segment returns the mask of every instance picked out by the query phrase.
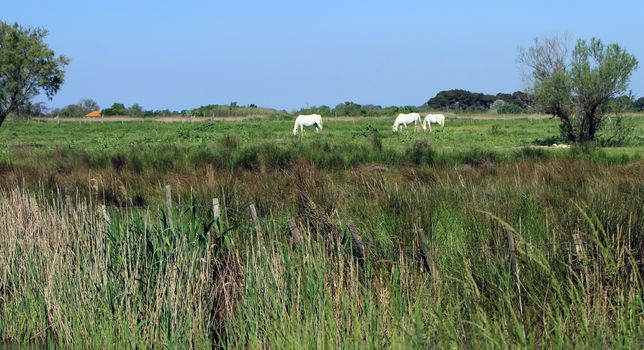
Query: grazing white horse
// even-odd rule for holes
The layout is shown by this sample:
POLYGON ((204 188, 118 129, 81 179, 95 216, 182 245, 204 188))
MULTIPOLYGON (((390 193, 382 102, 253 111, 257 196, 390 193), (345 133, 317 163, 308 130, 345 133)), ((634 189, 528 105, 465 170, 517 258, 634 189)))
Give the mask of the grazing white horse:
POLYGON ((427 114, 422 125, 424 130, 427 130, 428 127, 430 132, 431 132, 431 123, 438 124, 443 128, 444 128, 445 120, 445 116, 442 114, 427 114))
POLYGON ((417 125, 421 123, 421 119, 420 114, 416 113, 407 113, 409 114, 400 113, 396 118, 393 125, 392 129, 394 132, 398 131, 400 126, 404 126, 406 129, 406 125, 410 123, 414 123, 414 129, 416 130, 417 125))
POLYGON ((304 132, 304 127, 307 127, 315 125, 316 129, 316 133, 323 129, 321 115, 317 114, 311 114, 309 115, 300 115, 296 118, 293 130, 293 134, 297 136, 298 128, 303 135, 304 132))

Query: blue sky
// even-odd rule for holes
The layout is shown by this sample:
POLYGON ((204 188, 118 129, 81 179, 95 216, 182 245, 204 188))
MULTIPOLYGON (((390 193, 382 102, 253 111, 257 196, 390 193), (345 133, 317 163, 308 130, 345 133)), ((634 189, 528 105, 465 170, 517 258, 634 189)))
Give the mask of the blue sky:
POLYGON ((45 28, 50 32, 47 41, 54 50, 71 58, 65 85, 48 105, 57 108, 86 97, 94 99, 104 108, 117 101, 130 105, 137 102, 147 109, 184 109, 212 103, 226 104, 232 101, 288 109, 324 104, 332 106, 345 101, 386 105, 420 105, 441 90, 458 88, 487 93, 510 92, 524 88, 516 58, 519 46, 529 46, 534 37, 568 32, 573 38, 597 36, 606 42, 617 42, 639 59, 642 67, 633 75, 631 87, 636 96, 644 96, 644 30, 642 26, 643 1, 448 1, 225 1, 87 1, 2 0, 0 20, 45 28))

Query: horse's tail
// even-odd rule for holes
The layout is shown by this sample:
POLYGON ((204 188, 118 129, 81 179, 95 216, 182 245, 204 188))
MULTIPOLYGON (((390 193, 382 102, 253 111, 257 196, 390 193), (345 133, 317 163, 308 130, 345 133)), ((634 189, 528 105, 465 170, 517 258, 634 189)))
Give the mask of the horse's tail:
POLYGON ((322 132, 323 128, 322 118, 320 115, 319 122, 319 128, 322 132))

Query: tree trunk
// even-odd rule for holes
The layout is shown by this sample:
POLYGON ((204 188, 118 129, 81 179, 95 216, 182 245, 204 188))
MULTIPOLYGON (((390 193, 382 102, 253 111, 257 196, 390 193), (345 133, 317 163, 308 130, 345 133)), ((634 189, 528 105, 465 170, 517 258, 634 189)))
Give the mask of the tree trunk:
POLYGON ((0 113, 0 125, 1 127, 5 119, 8 114, 9 113, 0 113))
POLYGON ((588 130, 587 134, 588 138, 586 141, 592 141, 595 139, 595 135, 597 130, 597 121, 596 117, 594 114, 590 115, 586 116, 587 119, 588 117, 588 130))
POLYGON ((560 121, 561 119, 560 131, 562 135, 563 136, 570 142, 576 142, 577 140, 570 118, 566 115, 559 115, 560 121))

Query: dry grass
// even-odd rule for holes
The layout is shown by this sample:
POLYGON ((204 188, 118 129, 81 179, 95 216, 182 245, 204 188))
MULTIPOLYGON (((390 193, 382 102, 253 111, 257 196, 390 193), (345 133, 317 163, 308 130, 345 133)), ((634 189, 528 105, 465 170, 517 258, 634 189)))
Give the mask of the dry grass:
POLYGON ((118 170, 111 166, 89 172, 80 167, 40 174, 21 168, 4 170, 0 203, 0 338, 19 343, 57 344, 66 347, 201 347, 220 346, 236 348, 351 347, 372 348, 403 347, 631 347, 643 340, 641 323, 642 263, 644 247, 644 161, 604 166, 590 160, 551 159, 543 161, 523 160, 505 164, 473 164, 466 167, 407 167, 383 169, 379 166, 327 172, 303 161, 286 170, 226 172, 207 166, 194 169, 169 171, 161 175, 124 166, 118 170), (515 227, 522 287, 518 290, 509 271, 502 225, 479 211, 491 212, 515 227), (423 271, 419 258, 416 231, 424 228, 440 284, 423 271), (350 234, 343 229, 349 221, 360 231, 365 259, 354 260, 350 234), (301 244, 292 247, 286 221, 297 216, 302 235, 301 244), (264 235, 256 236, 248 214, 248 205, 255 202, 264 235), (220 198, 223 219, 212 222, 211 197, 220 198), (172 211, 162 203, 164 184, 171 184, 174 201, 172 211), (133 206, 135 196, 144 196, 146 205, 133 206))

